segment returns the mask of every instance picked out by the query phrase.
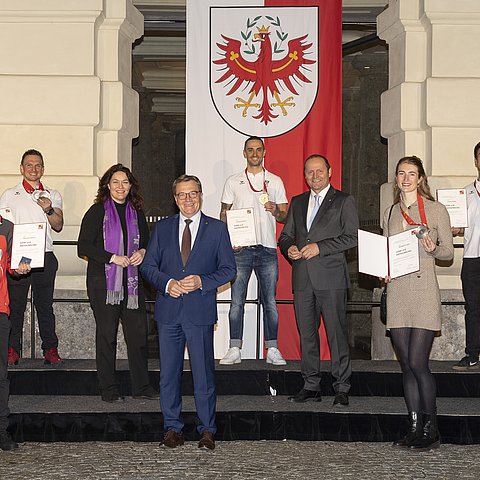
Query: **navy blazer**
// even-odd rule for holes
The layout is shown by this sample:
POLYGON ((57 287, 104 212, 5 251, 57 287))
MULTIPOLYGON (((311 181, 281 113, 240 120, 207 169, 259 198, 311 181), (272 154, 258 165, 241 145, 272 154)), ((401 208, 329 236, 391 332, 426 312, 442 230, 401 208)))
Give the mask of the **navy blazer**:
POLYGON ((155 226, 147 248, 146 254, 140 268, 142 275, 157 291, 155 310, 155 318, 157 322, 164 324, 171 324, 176 323, 180 320, 186 320, 195 325, 208 325, 216 323, 217 319, 216 292, 218 287, 234 279, 236 272, 236 264, 228 231, 225 224, 219 220, 207 216, 202 213, 198 230, 192 250, 185 266, 182 264, 179 242, 179 214, 160 220, 155 226), (167 283, 171 279, 179 280, 193 274, 200 275, 202 283, 202 288, 175 299, 165 292, 167 283))
POLYGON ((306 289, 308 277, 315 289, 321 290, 340 289, 348 288, 350 283, 345 255, 345 251, 356 246, 358 233, 359 222, 354 200, 352 196, 335 189, 331 185, 315 217, 310 229, 307 232, 306 221, 310 190, 292 198, 285 224, 278 243, 283 254, 288 260, 288 250, 290 246, 296 245, 300 251, 305 245, 314 242, 318 244, 320 254, 308 260, 303 259, 292 261, 292 283, 293 291, 306 289))

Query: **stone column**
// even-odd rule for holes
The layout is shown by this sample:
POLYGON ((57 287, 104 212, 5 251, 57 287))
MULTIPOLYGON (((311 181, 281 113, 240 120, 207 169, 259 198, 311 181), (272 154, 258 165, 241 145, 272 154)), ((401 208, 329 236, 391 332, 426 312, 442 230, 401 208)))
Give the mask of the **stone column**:
MULTIPOLYGON (((138 96, 131 86, 131 54, 132 42, 143 34, 143 17, 129 0, 50 0, 44 3, 33 0, 20 0, 15 2, 0 0, 0 105, 0 140, 2 147, 2 161, 0 165, 0 192, 19 182, 19 165, 22 153, 29 148, 41 150, 45 160, 45 183, 61 192, 64 199, 65 228, 54 240, 76 240, 80 223, 84 213, 91 204, 98 186, 98 178, 110 165, 120 162, 131 165, 131 138, 138 135, 138 96)), ((56 248, 60 263, 57 288, 84 288, 85 262, 77 258, 75 246, 60 246, 56 248)))
MULTIPOLYGON (((389 44, 389 89, 382 94, 382 135, 388 139, 389 158, 388 163, 389 178, 393 180, 395 165, 400 158, 406 155, 417 155, 423 160, 434 196, 437 188, 462 187, 471 182, 476 173, 473 163, 473 147, 480 139, 480 118, 478 114, 480 106, 480 64, 477 60, 480 46, 480 3, 476 0, 390 0, 388 8, 378 16, 378 35, 389 44)), ((461 248, 456 248, 454 266, 437 268, 439 283, 442 290, 442 297, 448 296, 450 300, 462 299, 459 276, 462 253, 461 248)), ((444 335, 454 335, 448 342, 456 345, 449 350, 448 358, 459 358, 464 350, 463 315, 459 315, 457 309, 444 308, 444 335)), ((381 215, 392 200, 392 184, 383 184, 381 191, 381 215)))
MULTIPOLYGON (((0 140, 2 147, 2 160, 0 164, 0 192, 20 182, 19 167, 22 153, 29 148, 41 150, 45 160, 45 184, 60 191, 63 197, 65 225, 62 233, 54 235, 54 240, 73 241, 77 239, 81 219, 92 202, 98 187, 98 178, 109 166, 118 162, 131 166, 131 139, 138 135, 138 96, 131 86, 131 58, 132 42, 143 34, 143 17, 129 0, 0 0, 0 140)), ((93 356, 95 328, 89 305, 56 303, 57 325, 61 355, 67 358, 84 358, 93 356)), ((77 257, 75 245, 55 246, 59 264, 55 297, 71 298, 84 296, 86 262, 77 257)), ((28 356, 31 343, 28 311, 24 340, 24 355, 28 356)), ((40 342, 37 335, 37 356, 41 356, 38 347, 40 342)))

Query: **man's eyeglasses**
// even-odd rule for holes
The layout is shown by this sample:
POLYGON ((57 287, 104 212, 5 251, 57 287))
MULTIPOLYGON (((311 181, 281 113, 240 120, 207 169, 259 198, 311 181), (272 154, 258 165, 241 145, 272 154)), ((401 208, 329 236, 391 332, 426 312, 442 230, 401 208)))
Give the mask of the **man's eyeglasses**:
POLYGON ((188 197, 193 200, 197 198, 198 198, 201 193, 200 191, 192 191, 190 192, 181 192, 177 194, 176 195, 177 198, 181 200, 184 200, 188 197))

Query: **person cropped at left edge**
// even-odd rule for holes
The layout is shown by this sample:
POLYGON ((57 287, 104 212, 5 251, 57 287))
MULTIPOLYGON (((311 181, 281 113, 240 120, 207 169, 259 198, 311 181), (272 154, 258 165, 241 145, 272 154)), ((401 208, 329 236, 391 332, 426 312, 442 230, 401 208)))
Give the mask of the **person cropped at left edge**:
POLYGON ((148 225, 142 209, 143 199, 139 192, 139 185, 129 169, 121 164, 116 164, 109 168, 100 180, 96 199, 83 218, 78 240, 78 256, 88 259, 87 276, 87 290, 96 325, 96 355, 97 373, 102 400, 110 403, 125 401, 121 395, 115 369, 118 325, 121 320, 126 344, 132 388, 132 397, 137 398, 155 399, 159 396, 149 384, 147 350, 147 320, 143 287, 139 272, 139 266, 143 261, 149 237, 148 225))
POLYGON ((236 273, 235 259, 226 225, 219 220, 206 216, 201 212, 202 200, 202 187, 199 178, 189 175, 182 175, 175 180, 172 187, 174 198, 181 213, 159 221, 155 226, 141 270, 143 275, 157 290, 155 313, 159 335, 160 365, 160 404, 164 421, 165 436, 162 445, 173 448, 184 444, 183 430, 184 423, 181 417, 181 383, 185 344, 187 344, 194 386, 194 394, 199 422, 197 429, 201 436, 198 447, 213 450, 215 446, 214 436, 216 432, 215 412, 216 404, 213 339, 214 325, 217 321, 216 291, 218 287, 232 280, 236 273))
MULTIPOLYGON (((18 444, 13 440, 7 430, 9 411, 8 405, 9 393, 8 366, 8 344, 10 328, 9 312, 9 300, 7 284, 7 272, 10 268, 10 259, 13 229, 13 224, 0 216, 0 449, 5 450, 13 450, 18 448, 18 444)), ((18 274, 28 274, 30 271, 30 267, 27 263, 22 263, 14 270, 18 274)))
POLYGON ((14 224, 36 223, 45 222, 47 226, 47 231, 44 268, 33 269, 28 275, 20 277, 8 277, 8 285, 10 301, 10 315, 11 329, 9 343, 8 361, 9 365, 17 364, 20 358, 22 333, 28 292, 31 285, 34 305, 36 310, 45 364, 58 364, 63 362, 58 353, 58 340, 55 329, 55 317, 53 309, 53 301, 54 287, 58 263, 53 251, 53 244, 52 231, 60 232, 63 227, 62 197, 59 192, 41 183, 41 179, 44 173, 44 162, 42 154, 37 150, 29 149, 21 156, 20 171, 23 177, 22 182, 12 188, 6 190, 0 197, 0 207, 9 207, 12 213, 14 224))

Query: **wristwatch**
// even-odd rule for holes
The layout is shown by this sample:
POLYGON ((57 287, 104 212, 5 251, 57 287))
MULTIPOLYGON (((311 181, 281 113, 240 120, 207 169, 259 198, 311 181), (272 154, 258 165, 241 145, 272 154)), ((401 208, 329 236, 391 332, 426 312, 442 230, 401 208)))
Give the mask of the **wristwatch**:
POLYGON ((53 214, 54 213, 54 209, 52 206, 48 211, 44 212, 47 213, 45 214, 49 216, 53 214))

